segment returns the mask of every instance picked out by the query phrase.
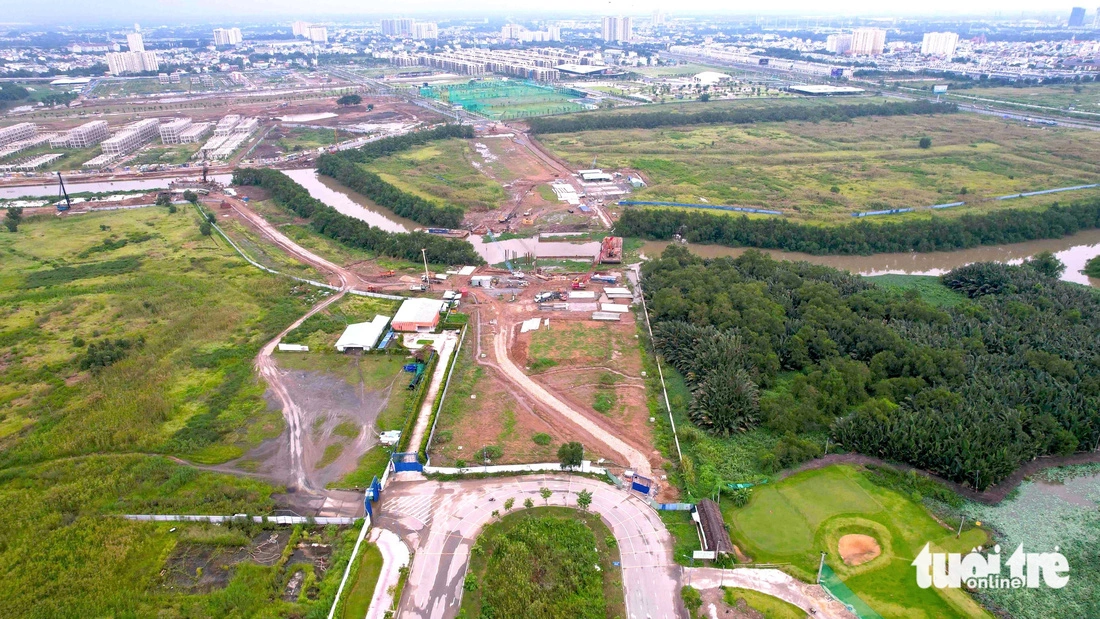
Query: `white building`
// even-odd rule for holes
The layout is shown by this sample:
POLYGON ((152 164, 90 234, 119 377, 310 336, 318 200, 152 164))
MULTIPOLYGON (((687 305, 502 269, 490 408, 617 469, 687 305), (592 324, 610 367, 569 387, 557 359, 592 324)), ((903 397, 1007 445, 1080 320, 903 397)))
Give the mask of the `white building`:
POLYGON ((433 22, 415 22, 413 26, 412 38, 419 40, 436 39, 439 37, 437 24, 433 22))
POLYGON ((193 123, 186 129, 180 133, 179 140, 180 143, 194 143, 202 140, 211 129, 213 123, 193 123))
POLYGON ((502 27, 501 34, 501 38, 505 40, 519 40, 521 33, 525 31, 524 27, 518 24, 507 24, 502 27))
POLYGON ((826 51, 831 53, 840 54, 847 54, 850 50, 852 42, 852 34, 832 34, 827 37, 826 46, 826 51))
POLYGON ((390 18, 381 20, 381 28, 383 36, 408 36, 412 34, 414 20, 411 18, 390 18))
POLYGON ((233 132, 234 127, 241 121, 241 115, 231 114, 222 118, 216 125, 214 133, 215 136, 223 136, 228 135, 233 132))
POLYGON ((38 128, 32 123, 25 122, 0 129, 0 145, 8 144, 16 141, 28 139, 35 136, 38 128))
POLYGON ((237 45, 243 41, 243 37, 239 28, 231 28, 227 29, 221 28, 213 29, 214 45, 219 47, 237 45))
POLYGON ((850 52, 851 55, 868 56, 881 55, 885 46, 885 38, 886 34, 885 30, 876 28, 858 28, 853 31, 850 52))
POLYGON ((141 52, 145 51, 145 45, 144 47, 143 36, 139 33, 136 32, 127 34, 127 42, 129 51, 134 52, 141 52))
POLYGON ((324 26, 311 25, 309 29, 309 35, 308 37, 312 43, 328 44, 328 37, 327 28, 324 26))
POLYGON ((159 121, 155 119, 145 119, 128 125, 110 138, 102 142, 103 154, 108 155, 121 156, 137 149, 158 136, 159 121))
POLYGON ((161 140, 163 144, 180 144, 182 133, 192 126, 192 122, 190 118, 178 118, 159 125, 159 132, 161 140))
POLYGON ((308 22, 300 21, 296 21, 292 23, 292 32, 295 37, 307 37, 310 25, 308 22))
POLYGON ((159 63, 154 52, 137 51, 106 53, 106 59, 110 72, 115 75, 130 73, 159 71, 159 63))
POLYGON ((108 137, 108 122, 100 120, 89 122, 72 129, 58 137, 50 141, 51 147, 78 148, 88 148, 99 143, 108 137))
POLYGON ((693 78, 693 82, 703 85, 712 86, 732 80, 731 76, 726 74, 712 71, 705 71, 695 75, 693 78))
POLYGON ((372 321, 368 322, 349 324, 335 345, 337 351, 344 352, 350 349, 370 350, 376 345, 390 321, 390 316, 377 315, 372 321))
POLYGON ((609 16, 602 19, 602 39, 606 42, 629 42, 633 39, 632 30, 632 18, 621 16, 609 16))
POLYGON ((949 32, 933 32, 924 34, 922 43, 921 52, 922 55, 944 57, 948 58, 953 57, 956 49, 959 37, 957 33, 949 32))

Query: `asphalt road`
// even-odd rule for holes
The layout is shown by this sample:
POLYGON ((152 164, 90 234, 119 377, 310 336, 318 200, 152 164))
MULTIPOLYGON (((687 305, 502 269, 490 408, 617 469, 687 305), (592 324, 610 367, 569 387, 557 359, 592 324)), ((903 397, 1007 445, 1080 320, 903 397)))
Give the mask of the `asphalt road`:
POLYGON ((483 527, 493 519, 492 510, 502 510, 505 499, 516 498, 514 509, 519 509, 528 496, 538 505, 546 504, 538 493, 543 486, 553 491, 548 505, 576 507, 577 492, 587 489, 594 495, 590 511, 599 513, 618 541, 627 614, 629 619, 659 619, 685 616, 678 594, 681 568, 673 561, 671 536, 655 511, 638 495, 595 480, 574 476, 532 475, 509 478, 440 482, 419 480, 418 474, 410 479, 399 479, 411 474, 400 474, 384 491, 376 526, 397 532, 415 551, 411 570, 397 616, 401 618, 453 619, 459 611, 470 548, 483 527))

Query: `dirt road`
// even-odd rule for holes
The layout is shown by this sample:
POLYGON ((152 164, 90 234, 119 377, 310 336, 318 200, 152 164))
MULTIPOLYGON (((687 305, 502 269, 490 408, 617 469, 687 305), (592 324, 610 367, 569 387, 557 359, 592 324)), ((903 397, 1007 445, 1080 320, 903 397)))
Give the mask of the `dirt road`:
POLYGON ((549 505, 576 507, 576 494, 585 489, 593 493, 590 511, 600 514, 618 542, 627 615, 635 618, 669 619, 681 616, 678 592, 680 567, 673 562, 672 539, 657 513, 638 495, 595 480, 572 476, 531 475, 522 477, 447 482, 425 481, 394 481, 385 489, 377 525, 401 535, 415 550, 412 566, 397 616, 404 618, 449 619, 457 615, 463 591, 463 584, 471 547, 484 526, 494 519, 493 513, 509 498, 514 498, 517 510, 528 497, 538 505, 544 505, 538 490, 543 487, 552 490, 549 505))
POLYGON ((721 587, 735 587, 755 590, 776 597, 796 606, 810 615, 827 619, 855 619, 856 615, 847 610, 842 604, 831 597, 821 586, 808 584, 798 580, 778 569, 772 568, 739 568, 731 569, 703 568, 682 568, 682 584, 702 590, 721 587))
POLYGON ((506 378, 535 400, 546 406, 601 442, 609 451, 620 455, 624 463, 640 475, 653 478, 652 468, 646 455, 615 436, 581 412, 574 409, 550 393, 521 371, 512 360, 508 353, 517 325, 506 326, 502 326, 494 338, 494 353, 501 372, 506 378))

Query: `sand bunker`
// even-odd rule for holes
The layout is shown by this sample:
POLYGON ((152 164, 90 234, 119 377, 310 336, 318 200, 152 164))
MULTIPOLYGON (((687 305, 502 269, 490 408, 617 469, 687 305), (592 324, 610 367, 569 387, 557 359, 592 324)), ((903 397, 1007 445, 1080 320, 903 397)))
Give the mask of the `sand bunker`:
POLYGON ((849 534, 841 537, 838 543, 838 551, 845 564, 851 566, 857 566, 872 560, 881 554, 880 546, 873 537, 861 534, 849 534))

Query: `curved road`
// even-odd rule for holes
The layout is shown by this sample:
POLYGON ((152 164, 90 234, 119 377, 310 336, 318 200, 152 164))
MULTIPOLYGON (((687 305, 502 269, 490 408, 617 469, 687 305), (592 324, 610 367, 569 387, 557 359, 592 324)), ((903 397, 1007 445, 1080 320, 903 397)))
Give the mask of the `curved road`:
POLYGON ((494 352, 501 371, 506 378, 532 397, 594 437, 611 451, 620 454, 629 467, 639 474, 649 478, 653 477, 652 469, 646 455, 617 437, 582 413, 575 410, 548 392, 520 370, 510 358, 508 351, 516 325, 503 326, 494 337, 494 352))
POLYGON ((576 507, 577 492, 588 489, 593 496, 590 510, 601 515, 618 541, 627 616, 640 619, 679 617, 679 577, 681 568, 673 561, 671 537, 657 513, 637 495, 595 480, 574 476, 530 475, 512 478, 442 482, 393 480, 384 491, 377 526, 399 533, 417 549, 397 617, 403 618, 450 619, 457 616, 471 547, 484 526, 494 520, 493 510, 503 510, 503 503, 509 498, 515 498, 515 509, 521 509, 525 498, 531 498, 537 506, 545 504, 538 491, 543 486, 553 491, 548 505, 576 507))

